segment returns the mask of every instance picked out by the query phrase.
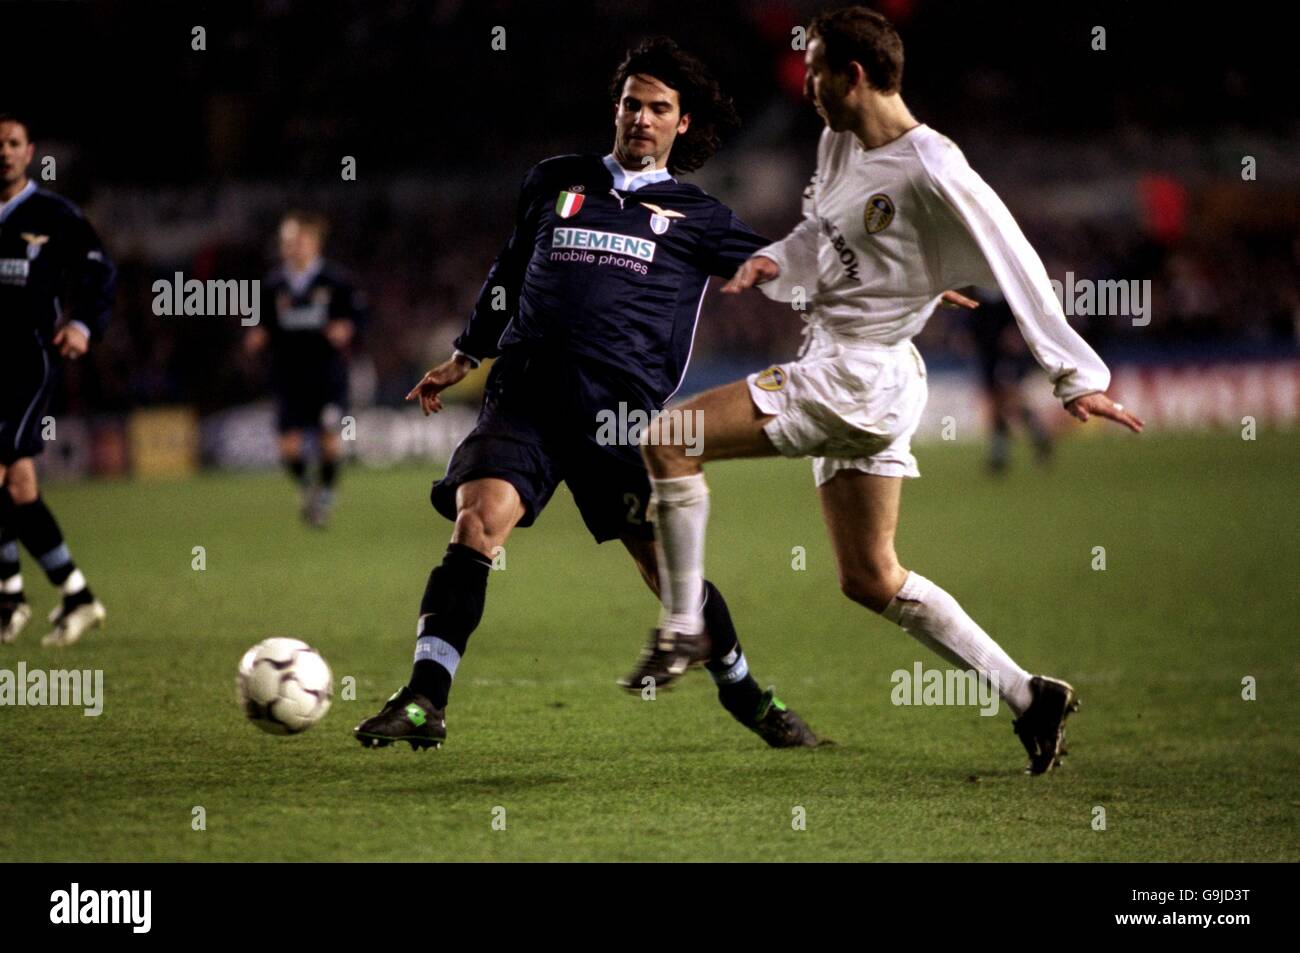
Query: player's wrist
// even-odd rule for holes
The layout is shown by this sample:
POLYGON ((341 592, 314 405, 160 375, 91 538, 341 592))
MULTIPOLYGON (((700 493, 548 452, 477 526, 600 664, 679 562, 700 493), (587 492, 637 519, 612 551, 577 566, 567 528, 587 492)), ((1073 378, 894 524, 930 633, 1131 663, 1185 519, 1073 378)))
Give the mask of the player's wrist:
POLYGON ((751 261, 756 282, 760 286, 780 278, 784 271, 783 263, 771 254, 759 253, 752 256, 751 261))
POLYGON ((1074 394, 1070 396, 1061 398, 1064 406, 1068 407, 1084 398, 1098 394, 1103 394, 1106 392, 1099 390, 1089 390, 1083 392, 1074 394))

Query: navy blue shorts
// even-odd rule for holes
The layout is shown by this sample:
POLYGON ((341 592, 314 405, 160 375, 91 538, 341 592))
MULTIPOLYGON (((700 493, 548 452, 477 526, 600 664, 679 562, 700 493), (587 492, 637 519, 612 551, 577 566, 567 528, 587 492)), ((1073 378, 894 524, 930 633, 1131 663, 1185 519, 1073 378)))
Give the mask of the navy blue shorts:
POLYGON ((345 379, 328 376, 319 379, 301 378, 292 382, 278 382, 276 387, 277 429, 279 433, 302 430, 315 431, 325 429, 337 430, 347 406, 347 384, 345 379))
POLYGON ((455 450, 444 477, 434 483, 430 498, 436 510, 450 520, 456 519, 456 490, 464 482, 490 477, 506 480, 518 490, 525 512, 518 526, 532 526, 561 482, 568 486, 585 524, 598 543, 626 536, 643 539, 653 538, 653 529, 645 517, 651 486, 638 447, 625 445, 602 446, 596 442, 597 413, 606 407, 616 411, 620 402, 637 408, 645 403, 588 369, 580 368, 568 359, 512 351, 502 355, 492 367, 476 426, 455 450))
POLYGON ((1016 387, 1036 365, 1028 354, 1011 354, 1000 352, 990 354, 981 354, 980 366, 981 378, 985 389, 990 392, 1006 387, 1016 387))
POLYGON ((42 438, 43 422, 55 384, 57 370, 56 357, 41 347, 24 348, 20 352, 8 356, 0 362, 0 465, 8 466, 19 460, 43 453, 45 442, 42 438))

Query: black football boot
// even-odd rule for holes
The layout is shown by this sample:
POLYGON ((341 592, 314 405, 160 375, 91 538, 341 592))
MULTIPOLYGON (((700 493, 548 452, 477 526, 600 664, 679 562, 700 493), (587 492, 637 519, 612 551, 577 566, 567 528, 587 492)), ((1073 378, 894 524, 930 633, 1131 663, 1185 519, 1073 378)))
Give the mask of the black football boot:
POLYGON ((1032 702, 1019 719, 1013 721, 1013 729, 1028 753, 1030 759, 1024 771, 1032 775, 1044 774, 1060 764, 1061 757, 1065 755, 1064 742, 1065 721, 1069 714, 1078 710, 1079 702, 1074 688, 1062 680, 1034 675, 1030 683, 1032 702))
POLYGON ((361 722, 354 730, 354 735, 364 748, 386 747, 396 741, 407 741, 414 750, 440 747, 446 739, 445 709, 438 709, 424 696, 414 693, 408 686, 404 686, 388 700, 379 713, 361 722))
POLYGON ((657 690, 670 688, 689 668, 705 663, 709 658, 711 650, 710 640, 705 632, 690 634, 661 629, 651 630, 650 637, 634 670, 628 675, 619 680, 619 684, 630 692, 639 692, 652 683, 657 690), (650 684, 645 679, 653 679, 650 684))

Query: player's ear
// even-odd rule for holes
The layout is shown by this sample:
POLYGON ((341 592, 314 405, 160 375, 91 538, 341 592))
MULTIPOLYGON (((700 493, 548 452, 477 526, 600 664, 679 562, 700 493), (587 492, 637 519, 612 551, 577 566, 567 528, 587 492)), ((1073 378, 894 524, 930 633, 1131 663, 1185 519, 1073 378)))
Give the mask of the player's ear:
POLYGON ((677 134, 680 135, 685 133, 689 128, 691 117, 691 113, 684 113, 680 119, 677 128, 677 134))
POLYGON ((862 65, 857 60, 851 60, 848 65, 849 92, 860 87, 864 88, 869 85, 865 71, 862 65))

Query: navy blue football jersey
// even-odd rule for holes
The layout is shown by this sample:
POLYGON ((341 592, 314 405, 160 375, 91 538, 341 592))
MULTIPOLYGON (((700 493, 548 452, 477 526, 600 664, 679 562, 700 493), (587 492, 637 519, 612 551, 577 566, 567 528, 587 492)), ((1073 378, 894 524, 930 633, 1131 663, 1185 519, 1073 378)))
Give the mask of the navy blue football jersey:
POLYGON ((303 377, 336 375, 343 372, 345 356, 325 337, 324 329, 331 320, 344 319, 352 321, 360 331, 366 322, 368 308, 364 294, 357 288, 347 271, 323 258, 318 268, 305 283, 295 289, 284 266, 274 269, 262 282, 261 320, 270 337, 273 382, 282 383, 303 377))
POLYGON ((466 328, 454 344, 459 351, 477 359, 497 356, 507 347, 535 345, 597 365, 653 407, 660 407, 676 391, 685 373, 705 288, 710 275, 730 278, 738 267, 769 240, 754 233, 726 206, 696 186, 667 177, 631 191, 615 189, 613 175, 600 156, 568 155, 545 160, 531 169, 523 181, 513 234, 491 267, 466 328))
POLYGON ((113 305, 116 271, 95 231, 74 203, 30 183, 0 219, 0 351, 39 348, 49 349, 56 330, 66 319, 83 323, 93 340, 103 336, 113 305))

